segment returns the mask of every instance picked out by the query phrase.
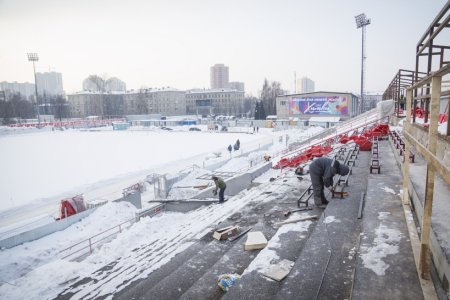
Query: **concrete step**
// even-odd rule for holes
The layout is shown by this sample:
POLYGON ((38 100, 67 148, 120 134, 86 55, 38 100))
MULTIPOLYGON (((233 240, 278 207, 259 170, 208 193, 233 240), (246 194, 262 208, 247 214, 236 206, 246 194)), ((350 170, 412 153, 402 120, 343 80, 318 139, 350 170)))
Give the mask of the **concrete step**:
POLYGON ((343 199, 337 198, 332 199, 325 210, 314 231, 306 243, 289 276, 284 280, 283 287, 276 295, 276 299, 350 299, 354 272, 356 264, 355 254, 358 247, 361 221, 357 218, 361 194, 366 189, 369 160, 369 153, 361 151, 353 169, 353 173, 349 179, 349 185, 347 189, 349 195, 343 199))
POLYGON ((387 141, 379 141, 380 158, 382 165, 381 174, 368 174, 368 187, 361 230, 361 242, 358 254, 356 273, 352 299, 423 299, 423 294, 418 278, 400 195, 400 189, 402 189, 402 177, 394 158, 394 154, 387 141))

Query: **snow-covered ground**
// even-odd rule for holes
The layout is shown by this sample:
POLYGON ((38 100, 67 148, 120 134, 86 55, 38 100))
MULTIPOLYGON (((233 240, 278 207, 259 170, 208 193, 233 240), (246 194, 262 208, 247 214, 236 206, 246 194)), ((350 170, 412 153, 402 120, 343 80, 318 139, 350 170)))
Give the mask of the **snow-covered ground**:
MULTIPOLYGON (((168 164, 186 168, 190 163, 189 159, 198 155, 198 161, 202 161, 209 153, 220 151, 225 157, 227 145, 234 144, 239 137, 241 144, 241 149, 252 148, 272 142, 272 137, 264 134, 248 134, 196 132, 138 131, 100 131, 96 132, 66 131, 52 131, 40 133, 0 136, 0 164, 3 170, 0 174, 0 189, 2 193, 0 203, 0 211, 30 203, 52 199, 58 200, 63 197, 83 193, 104 182, 107 186, 115 178, 125 179, 137 174, 149 174, 168 164)), ((97 195, 101 197, 107 195, 97 195)))
MULTIPOLYGON (((274 157, 274 164, 281 157, 288 145, 312 137, 324 129, 317 127, 312 127, 307 130, 290 130, 273 132, 269 129, 261 129, 258 134, 235 133, 190 132, 185 130, 167 132, 162 130, 115 132, 110 131, 88 132, 67 131, 61 132, 46 132, 34 134, 6 135, 0 137, 0 158, 8 167, 4 173, 11 173, 22 181, 23 186, 14 182, 15 191, 9 190, 15 202, 32 206, 34 202, 57 203, 63 195, 71 196, 82 192, 88 200, 108 198, 115 193, 121 194, 121 189, 144 178, 151 173, 174 174, 182 170, 191 169, 189 174, 174 185, 169 197, 179 199, 193 196, 193 189, 182 187, 206 184, 197 178, 206 172, 204 166, 221 159, 228 160, 219 170, 235 172, 249 168, 250 161, 260 158, 266 153, 274 157), (18 161, 18 167, 4 159, 7 153, 11 160, 37 152, 40 159, 27 159, 28 165, 18 161), (242 151, 233 152, 231 157, 225 148, 239 138, 242 151), (44 185, 38 198, 20 189, 27 184, 32 188, 39 188, 44 185), (52 178, 59 185, 51 190, 48 178, 52 178), (267 150, 261 152, 260 147, 268 143, 272 146, 267 150), (72 172, 64 175, 66 161, 72 172), (248 150, 250 154, 240 157, 236 156, 248 150), (28 148, 28 152, 16 148, 28 148), (39 147, 32 146, 39 141, 39 147), (41 177, 34 181, 33 176, 41 177)), ((109 203, 99 208, 88 217, 65 230, 10 249, 0 251, 0 270, 8 270, 0 273, 0 298, 11 299, 23 299, 23 290, 27 290, 27 299, 44 299, 53 298, 66 289, 77 279, 88 275, 94 279, 68 292, 74 294, 73 299, 85 298, 89 299, 109 295, 125 282, 130 283, 146 276, 191 245, 192 241, 199 238, 211 230, 210 226, 219 222, 253 201, 264 202, 266 193, 283 189, 283 185, 273 185, 269 179, 284 174, 279 170, 271 169, 255 180, 262 184, 256 189, 244 190, 221 205, 210 205, 185 214, 177 213, 164 213, 151 218, 146 217, 119 233, 114 239, 98 248, 80 263, 63 259, 67 252, 62 250, 104 230, 133 218, 137 209, 126 203, 109 203), (92 273, 120 257, 115 267, 119 272, 125 263, 132 268, 118 276, 109 277, 101 272, 92 273), (139 251, 132 250, 141 247, 152 256, 143 261, 139 251)), ((366 116, 360 120, 352 120, 352 128, 362 126, 367 120, 366 116)), ((151 189, 142 195, 145 200, 152 199, 151 189)), ((1 211, 0 216, 12 213, 18 208, 1 211)), ((330 137, 321 137, 309 142, 313 143, 330 137)), ((1 188, 6 187, 3 178, 8 176, 2 175, 1 188)), ((257 260, 253 268, 262 269, 257 260)), ((338 128, 332 135, 344 128, 338 128)), ((283 230, 292 230, 288 226, 283 230)))
POLYGON ((155 128, 148 130, 140 128, 130 131, 113 131, 108 127, 93 131, 68 130, 60 131, 25 129, 19 131, 3 130, 0 136, 0 163, 2 170, 0 177, 0 234, 5 226, 33 219, 34 223, 48 221, 48 216, 58 216, 59 200, 82 193, 87 202, 99 200, 113 200, 121 197, 123 189, 144 179, 148 175, 155 173, 162 174, 178 172, 194 165, 207 165, 222 159, 229 159, 230 155, 226 149, 229 144, 234 144, 239 137, 241 144, 241 149, 232 153, 233 157, 245 152, 255 150, 274 141, 280 133, 273 134, 271 130, 261 129, 258 134, 247 134, 248 128, 238 128, 237 133, 222 133, 202 131, 188 131, 188 127, 175 127, 172 132, 155 128))
MULTIPOLYGON (((212 152, 222 152, 221 157, 227 160, 230 156, 225 148, 239 138, 242 149, 255 149, 247 157, 235 157, 222 167, 221 171, 237 171, 248 168, 249 160, 267 153, 278 153, 286 147, 286 135, 290 143, 297 142, 321 131, 317 126, 304 131, 294 130, 274 132, 262 129, 257 135, 248 134, 196 132, 80 132, 76 131, 52 132, 0 136, 1 163, 7 166, 1 177, 1 189, 7 191, 17 204, 26 204, 40 199, 27 189, 35 189, 41 198, 57 200, 53 195, 76 191, 81 192, 93 186, 105 186, 109 183, 122 183, 130 178, 140 178, 149 172, 171 171, 177 172, 195 163, 200 166, 217 155, 210 156, 212 152), (272 143, 271 149, 264 151, 257 150, 264 143, 272 143), (13 182, 8 173, 22 184, 13 182), (23 155, 26 162, 19 161, 23 155), (29 159, 31 155, 40 159, 29 159), (40 147, 33 147, 37 142, 40 147), (54 184, 48 184, 52 179, 54 184), (6 182, 13 186, 8 187, 6 182)), ((65 230, 13 248, 0 250, 0 299, 23 299, 23 291, 27 290, 27 299, 46 299, 55 297, 80 276, 88 275, 102 266, 120 257, 127 257, 126 261, 136 267, 127 280, 136 280, 144 277, 188 247, 191 243, 175 241, 174 237, 183 231, 186 235, 183 240, 191 240, 203 235, 211 224, 216 223, 253 201, 265 201, 254 194, 281 188, 270 184, 268 178, 279 176, 280 171, 271 169, 257 179, 264 183, 255 191, 244 191, 228 200, 225 204, 208 206, 186 214, 176 213, 164 213, 152 218, 145 218, 118 234, 116 238, 97 249, 91 256, 80 262, 69 261, 62 258, 67 254, 63 249, 105 230, 134 218, 137 208, 127 203, 109 203, 99 208, 89 216, 65 230), (131 251, 140 245, 149 245, 165 252, 164 259, 149 268, 147 263, 140 262, 138 253, 131 251)), ((76 291, 78 298, 86 294, 100 296, 109 294, 118 286, 114 280, 108 283, 87 284, 76 291)), ((203 169, 199 167, 177 184, 181 185, 196 185, 198 175, 203 169)), ((173 189, 178 191, 173 197, 187 197, 193 190, 173 189)), ((3 215, 12 211, 2 197, 3 215)), ((40 222, 36 216, 32 221, 40 222)))

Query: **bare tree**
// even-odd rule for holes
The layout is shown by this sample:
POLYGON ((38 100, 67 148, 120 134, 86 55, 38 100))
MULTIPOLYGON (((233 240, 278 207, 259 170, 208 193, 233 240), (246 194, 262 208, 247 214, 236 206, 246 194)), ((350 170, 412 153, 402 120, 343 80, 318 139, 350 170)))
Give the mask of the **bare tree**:
POLYGON ((147 114, 148 112, 147 95, 147 90, 145 89, 140 89, 138 95, 137 93, 136 106, 136 110, 138 114, 147 114))
POLYGON ((101 76, 97 75, 89 75, 89 77, 83 81, 83 89, 85 90, 101 92, 105 92, 106 91, 108 76, 105 74, 101 76))
POLYGON ((276 115, 276 97, 283 94, 284 92, 281 88, 281 83, 276 81, 270 82, 266 79, 265 78, 263 85, 263 89, 262 89, 260 98, 262 103, 263 103, 265 112, 269 115, 276 115))

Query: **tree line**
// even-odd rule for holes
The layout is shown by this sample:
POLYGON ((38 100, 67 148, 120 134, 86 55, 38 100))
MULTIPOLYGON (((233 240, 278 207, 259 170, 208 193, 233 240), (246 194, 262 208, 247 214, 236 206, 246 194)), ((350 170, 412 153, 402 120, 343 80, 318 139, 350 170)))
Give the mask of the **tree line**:
POLYGON ((256 101, 255 105, 255 109, 254 118, 257 120, 265 120, 268 115, 277 115, 276 106, 276 97, 284 94, 285 92, 282 90, 280 82, 274 81, 270 82, 265 78, 259 100, 256 101))
MULTIPOLYGON (((38 96, 38 106, 28 100, 19 93, 9 95, 7 100, 0 100, 0 116, 4 124, 16 123, 16 119, 28 119, 37 117, 37 108, 39 108, 39 114, 44 115, 54 115, 55 119, 70 118, 70 113, 69 104, 62 95, 52 96, 38 96)), ((253 116, 256 120, 265 120, 268 115, 276 115, 276 97, 284 94, 280 82, 274 81, 269 82, 269 80, 265 79, 263 85, 259 98, 255 97, 246 97, 244 100, 244 111, 251 112, 252 106, 254 106, 254 113, 249 115, 249 117, 253 116)), ((104 103, 103 112, 107 115, 122 115, 125 113, 123 105, 114 96, 108 97, 104 103)), ((96 85, 97 89, 102 91, 106 85, 107 79, 92 74, 88 79, 92 84, 96 85)), ((138 100, 139 112, 143 114, 148 113, 148 109, 144 99, 143 93, 138 100)))
POLYGON ((70 113, 69 106, 66 100, 62 95, 38 97, 38 104, 36 107, 35 103, 28 101, 25 96, 24 96, 19 93, 9 94, 7 100, 0 100, 0 117, 5 125, 16 123, 21 119, 28 119, 37 118, 37 110, 39 107, 39 115, 54 115, 55 119, 61 119, 70 117, 70 113))

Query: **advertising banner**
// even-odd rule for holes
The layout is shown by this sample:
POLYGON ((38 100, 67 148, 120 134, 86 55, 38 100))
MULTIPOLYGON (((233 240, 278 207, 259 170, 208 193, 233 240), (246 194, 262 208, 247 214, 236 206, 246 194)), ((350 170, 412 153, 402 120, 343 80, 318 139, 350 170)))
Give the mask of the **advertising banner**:
POLYGON ((318 97, 304 97, 292 98, 289 103, 289 115, 341 115, 343 116, 348 115, 348 97, 344 96, 322 96, 318 97))
POLYGON ((208 100, 195 100, 196 102, 196 106, 199 107, 204 107, 211 106, 212 104, 212 103, 211 99, 206 99, 208 100))

